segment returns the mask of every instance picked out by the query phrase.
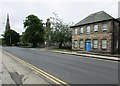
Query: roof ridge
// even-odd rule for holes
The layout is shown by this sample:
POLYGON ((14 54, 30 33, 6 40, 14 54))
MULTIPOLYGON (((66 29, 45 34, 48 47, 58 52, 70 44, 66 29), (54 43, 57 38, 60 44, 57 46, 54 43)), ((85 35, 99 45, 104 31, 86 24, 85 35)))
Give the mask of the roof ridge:
POLYGON ((104 11, 99 11, 95 13, 93 13, 89 15, 79 22, 74 25, 75 26, 77 26, 90 23, 94 23, 95 22, 107 20, 114 19, 114 18, 104 11))

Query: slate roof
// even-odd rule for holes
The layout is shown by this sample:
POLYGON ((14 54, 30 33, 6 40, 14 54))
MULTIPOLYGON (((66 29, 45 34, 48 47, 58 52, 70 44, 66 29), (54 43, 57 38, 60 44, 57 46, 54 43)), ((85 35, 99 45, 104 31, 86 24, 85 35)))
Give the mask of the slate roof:
POLYGON ((73 26, 71 27, 78 26, 91 23, 102 21, 114 19, 114 18, 110 16, 110 15, 103 11, 98 11, 100 12, 94 13, 85 18, 79 22, 77 23, 73 26))
POLYGON ((118 21, 120 21, 120 18, 117 18, 118 21))

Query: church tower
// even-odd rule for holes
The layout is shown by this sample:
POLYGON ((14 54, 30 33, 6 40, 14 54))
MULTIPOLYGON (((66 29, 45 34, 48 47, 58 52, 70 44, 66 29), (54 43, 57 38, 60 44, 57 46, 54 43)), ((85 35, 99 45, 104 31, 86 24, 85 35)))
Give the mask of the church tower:
POLYGON ((10 30, 10 26, 9 19, 9 14, 7 14, 7 19, 6 24, 5 31, 8 30, 10 30))

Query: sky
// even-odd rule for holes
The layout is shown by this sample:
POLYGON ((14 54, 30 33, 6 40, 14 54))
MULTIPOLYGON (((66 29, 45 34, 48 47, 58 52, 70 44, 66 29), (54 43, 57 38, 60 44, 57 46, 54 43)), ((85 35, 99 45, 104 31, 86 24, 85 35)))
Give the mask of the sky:
POLYGON ((59 18, 60 18, 66 23, 71 23, 73 22, 74 24, 80 21, 89 15, 93 13, 99 12, 100 11, 104 11, 111 15, 112 17, 117 18, 118 18, 118 3, 120 0, 19 0, 0 0, 0 35, 4 33, 5 29, 5 26, 7 17, 7 13, 9 13, 10 24, 11 28, 12 29, 21 34, 25 31, 24 27, 23 26, 23 21, 28 15, 33 14, 37 16, 38 16, 38 18, 43 20, 44 24, 46 21, 46 19, 54 16, 53 12, 57 14, 59 18))

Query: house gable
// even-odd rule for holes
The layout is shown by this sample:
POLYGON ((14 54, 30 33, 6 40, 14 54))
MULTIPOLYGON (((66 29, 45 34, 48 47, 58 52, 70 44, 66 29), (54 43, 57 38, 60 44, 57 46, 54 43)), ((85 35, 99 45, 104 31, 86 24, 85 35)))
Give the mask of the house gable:
POLYGON ((73 26, 71 27, 74 27, 87 24, 98 22, 103 21, 110 20, 114 19, 114 18, 110 16, 110 15, 103 11, 99 11, 101 12, 94 13, 85 18, 79 22, 77 23, 73 26))

